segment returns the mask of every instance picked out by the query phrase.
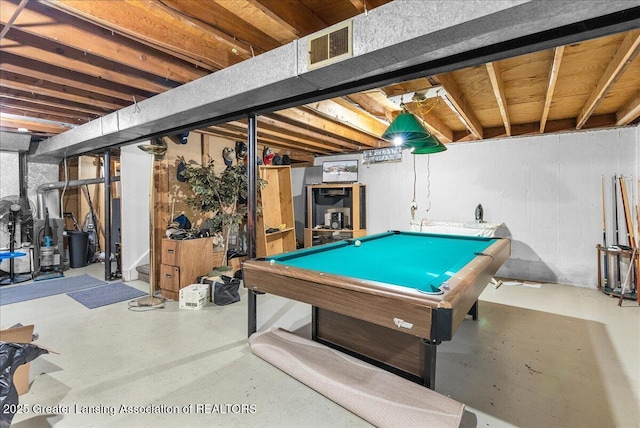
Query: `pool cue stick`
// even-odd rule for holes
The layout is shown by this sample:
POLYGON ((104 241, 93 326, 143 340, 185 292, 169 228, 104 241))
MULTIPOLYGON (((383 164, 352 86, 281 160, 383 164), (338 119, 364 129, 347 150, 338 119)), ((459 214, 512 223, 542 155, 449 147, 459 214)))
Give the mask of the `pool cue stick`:
MULTIPOLYGON (((617 175, 614 174, 613 179, 613 205, 614 211, 615 233, 615 238, 614 245, 617 247, 619 244, 619 225, 618 218, 617 195, 617 175)), ((616 278, 617 280, 616 285, 619 286, 621 281, 620 272, 620 256, 618 252, 616 255, 617 265, 616 278)))
POLYGON ((632 266, 633 268, 633 260, 634 260, 636 256, 637 248, 634 247, 628 269, 627 274, 625 281, 622 286, 621 293, 618 302, 618 306, 622 306, 623 298, 624 300, 624 294, 630 277, 632 266))
MULTIPOLYGON (((626 186, 626 179, 624 176, 620 176, 620 187, 624 211, 627 230, 627 235, 629 246, 634 250, 631 257, 629 261, 630 266, 636 266, 635 254, 636 247, 637 249, 634 233, 633 223, 631 215, 627 191, 626 186)), ((635 277, 638 271, 634 270, 632 275, 635 277)))
POLYGON ((607 246, 606 231, 606 211, 605 192, 604 175, 602 175, 601 178, 602 207, 603 241, 603 249, 605 250, 603 253, 603 275, 604 277, 603 282, 603 286, 606 288, 608 285, 608 256, 606 250, 607 246))
POLYGON ((625 222, 628 246, 632 248, 636 248, 632 221, 626 189, 626 180, 624 176, 620 176, 619 178, 621 197, 623 206, 623 210, 625 218, 625 222))

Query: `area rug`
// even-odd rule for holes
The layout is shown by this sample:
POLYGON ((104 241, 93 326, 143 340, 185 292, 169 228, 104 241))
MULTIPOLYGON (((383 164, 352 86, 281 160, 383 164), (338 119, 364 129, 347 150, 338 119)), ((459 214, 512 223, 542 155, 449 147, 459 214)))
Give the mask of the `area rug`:
POLYGON ((405 427, 414 426, 437 427, 459 427, 464 410, 464 404, 458 402, 441 394, 323 345, 295 335, 283 329, 275 329, 264 332, 255 333, 248 339, 253 353, 301 382, 377 427, 405 427))
POLYGON ((3 287, 0 288, 0 306, 65 293, 108 284, 87 274, 77 276, 68 277, 11 286, 3 287))
POLYGON ((84 290, 67 293, 67 295, 71 297, 88 308, 92 309, 144 296, 149 294, 119 282, 105 285, 84 290))

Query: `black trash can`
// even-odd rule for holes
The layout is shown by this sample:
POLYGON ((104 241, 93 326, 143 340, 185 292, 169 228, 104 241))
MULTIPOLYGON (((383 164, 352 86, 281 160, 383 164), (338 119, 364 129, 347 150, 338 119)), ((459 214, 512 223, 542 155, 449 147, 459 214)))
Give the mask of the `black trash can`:
POLYGON ((78 268, 87 266, 88 262, 89 238, 89 233, 81 231, 68 231, 69 250, 70 264, 70 268, 78 268))

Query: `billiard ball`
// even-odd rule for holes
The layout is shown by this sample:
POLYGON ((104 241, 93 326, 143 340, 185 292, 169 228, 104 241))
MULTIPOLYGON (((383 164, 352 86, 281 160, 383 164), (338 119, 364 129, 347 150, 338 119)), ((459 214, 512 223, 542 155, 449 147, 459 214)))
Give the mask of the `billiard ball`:
POLYGON ((275 260, 273 259, 271 259, 270 262, 271 265, 274 265, 275 264, 275 260))
POLYGON ((354 244, 356 245, 354 246, 358 246, 357 247, 361 245, 361 241, 360 240, 356 240, 354 244))

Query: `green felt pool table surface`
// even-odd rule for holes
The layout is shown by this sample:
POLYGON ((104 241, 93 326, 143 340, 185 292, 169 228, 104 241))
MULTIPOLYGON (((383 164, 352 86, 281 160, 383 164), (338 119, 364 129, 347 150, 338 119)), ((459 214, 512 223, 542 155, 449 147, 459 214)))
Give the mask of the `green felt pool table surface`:
POLYGON ((440 292, 440 287, 462 268, 495 242, 498 238, 433 234, 414 232, 387 232, 356 239, 347 240, 269 257, 267 259, 277 264, 401 286, 415 289, 424 293, 436 294, 440 292), (355 245, 358 240, 361 245, 355 245))

